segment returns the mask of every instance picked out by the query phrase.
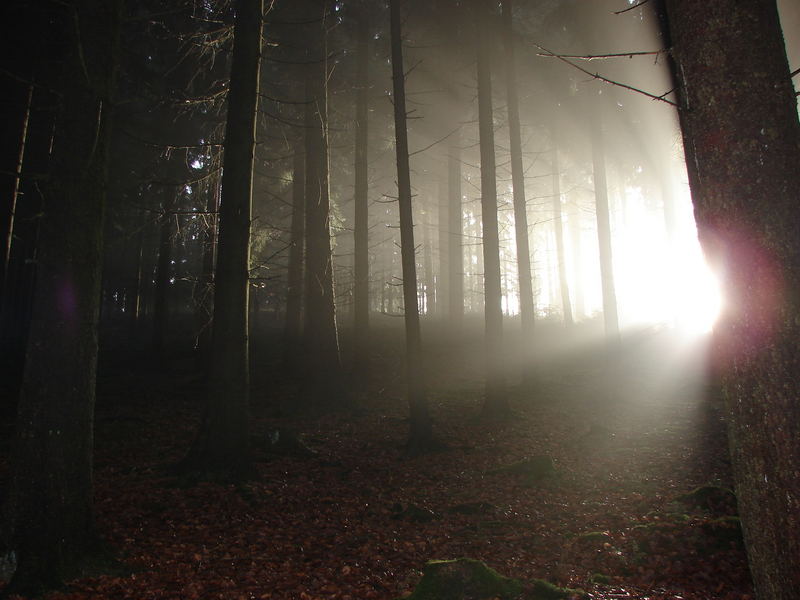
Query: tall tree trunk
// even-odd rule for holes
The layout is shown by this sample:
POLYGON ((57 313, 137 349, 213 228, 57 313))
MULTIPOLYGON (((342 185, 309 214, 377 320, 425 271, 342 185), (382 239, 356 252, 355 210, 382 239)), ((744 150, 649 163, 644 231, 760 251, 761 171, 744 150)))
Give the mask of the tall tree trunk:
POLYGON ((14 223, 17 203, 20 191, 25 154, 34 88, 34 84, 30 83, 28 89, 25 111, 22 119, 18 157, 14 177, 14 181, 7 215, 3 215, 3 228, 4 236, 2 267, 0 274, 0 301, 1 303, 6 286, 14 229, 14 223))
POLYGON ((505 51, 508 120, 513 190, 513 202, 517 258, 520 312, 523 335, 527 338, 532 335, 535 318, 535 311, 531 273, 531 266, 524 175, 522 159, 521 130, 515 64, 515 58, 512 16, 512 0, 502 0, 503 36, 505 51))
POLYGON ((424 280, 425 315, 434 315, 436 304, 432 255, 431 240, 431 225, 429 209, 423 207, 422 214, 423 244, 423 269, 425 274, 424 280))
POLYGON ((590 131, 592 152, 593 172, 597 227, 603 306, 603 313, 606 338, 611 347, 616 347, 619 341, 620 334, 614 280, 610 222, 604 146, 601 119, 599 111, 590 118, 590 131))
POLYGON ((417 283, 412 204, 408 146, 401 27, 399 0, 390 0, 390 24, 396 154, 401 242, 401 253, 406 343, 406 357, 408 392, 410 412, 410 432, 407 451, 414 454, 428 450, 433 442, 432 423, 429 412, 423 368, 419 312, 417 300, 417 283))
POLYGON ((196 340, 196 346, 200 362, 204 369, 209 366, 213 326, 213 311, 214 273, 216 258, 218 227, 219 220, 218 216, 220 205, 221 183, 216 175, 211 179, 207 195, 206 210, 208 214, 206 227, 203 233, 202 268, 201 274, 195 290, 195 307, 198 332, 196 340))
POLYGON ((448 311, 451 328, 455 331, 461 327, 464 313, 464 276, 463 253, 463 230, 461 176, 461 159, 460 136, 456 134, 451 137, 448 153, 448 184, 447 223, 446 227, 448 264, 447 278, 448 292, 448 311))
MULTIPOLYGON (((484 303, 487 369, 486 376, 486 395, 483 411, 486 416, 493 418, 504 418, 510 413, 505 387, 502 356, 503 344, 502 302, 497 205, 496 171, 490 59, 491 53, 491 41, 486 24, 490 17, 482 0, 475 0, 473 8, 478 39, 477 64, 478 97, 481 173, 481 211, 484 275, 484 303)), ((524 236, 527 240, 527 219, 524 236)), ((518 192, 515 185, 515 197, 518 192)))
POLYGON ((363 381, 368 364, 369 307, 368 204, 368 98, 369 84, 368 73, 369 51, 369 23, 366 9, 362 9, 358 25, 356 117, 354 216, 354 349, 354 372, 358 381, 363 381))
POLYGON ((709 262, 721 279, 726 307, 714 331, 717 359, 722 370, 729 416, 728 423, 738 506, 757 597, 764 600, 795 600, 800 589, 800 405, 800 243, 800 205, 796 194, 800 186, 800 124, 776 6, 774 0, 715 0, 699 3, 683 0, 666 1, 680 91, 680 117, 699 238, 709 262))
POLYGON ((313 403, 335 404, 345 399, 340 358, 334 299, 333 262, 331 247, 328 148, 327 86, 328 66, 326 55, 326 37, 328 0, 317 3, 322 10, 321 26, 318 39, 312 42, 313 62, 309 64, 306 83, 306 246, 305 301, 303 343, 305 359, 309 375, 304 381, 306 399, 313 403))
POLYGON ((54 141, 49 177, 44 186, 44 202, 37 258, 39 266, 23 384, 18 411, 17 430, 13 451, 13 502, 15 510, 15 536, 13 542, 18 558, 17 569, 4 594, 35 594, 56 586, 78 572, 88 557, 98 550, 92 511, 92 477, 93 423, 101 269, 101 258, 111 92, 117 52, 119 3, 106 0, 73 0, 51 11, 43 36, 53 53, 52 64, 61 64, 61 72, 44 78, 48 87, 59 91, 57 136, 54 141))
POLYGON ((583 281, 583 268, 581 234, 581 210, 576 201, 567 204, 569 218, 568 222, 573 262, 572 268, 573 276, 575 303, 575 319, 580 320, 585 317, 586 313, 585 304, 585 293, 583 281))
POLYGON ((283 359, 284 365, 293 370, 299 368, 300 352, 300 345, 302 337, 303 266, 305 235, 305 150, 303 146, 304 137, 299 137, 295 144, 293 163, 292 198, 292 211, 287 282, 286 311, 284 334, 284 354, 283 359))
POLYGON ((167 334, 169 302, 168 303, 173 246, 172 241, 172 225, 174 218, 172 211, 176 204, 176 196, 172 195, 169 200, 164 202, 159 231, 159 241, 154 293, 153 312, 153 332, 152 345, 155 352, 160 355, 164 350, 167 334))
POLYGON ((572 325, 573 320, 569 287, 567 276, 563 232, 563 215, 560 186, 560 175, 556 132, 554 126, 552 138, 552 208, 554 217, 553 222, 555 237, 558 268, 558 275, 564 323, 568 326, 572 325))
POLYGON ((248 316, 250 232, 253 170, 260 67, 263 0, 236 0, 236 13, 224 149, 222 184, 222 198, 219 214, 218 256, 216 265, 211 360, 205 410, 200 432, 186 465, 196 470, 218 473, 236 478, 249 474, 248 423, 249 399, 248 316))

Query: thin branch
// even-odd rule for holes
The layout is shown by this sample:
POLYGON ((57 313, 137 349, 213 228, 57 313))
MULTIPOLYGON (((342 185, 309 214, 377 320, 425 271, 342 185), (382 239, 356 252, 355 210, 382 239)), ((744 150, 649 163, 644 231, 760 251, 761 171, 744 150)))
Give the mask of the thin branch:
POLYGON ((597 73, 593 73, 557 54, 545 48, 538 44, 534 43, 534 45, 546 54, 538 54, 541 56, 556 58, 589 76, 614 86, 620 87, 643 95, 652 99, 664 102, 677 108, 678 104, 664 97, 670 92, 658 96, 626 84, 612 80, 602 76, 597 73))
POLYGON ((650 0, 641 0, 641 1, 625 9, 618 11, 616 11, 612 14, 618 15, 633 10, 642 6, 648 2, 650 0))
MULTIPOLYGON (((635 56, 642 56, 653 55, 658 56, 662 54, 667 54, 667 50, 662 49, 655 51, 642 51, 622 53, 603 54, 593 55, 565 55, 567 54, 557 55, 563 58, 569 58, 589 61, 616 58, 631 58, 635 56)), ((541 56, 550 56, 548 55, 538 54, 541 56)))

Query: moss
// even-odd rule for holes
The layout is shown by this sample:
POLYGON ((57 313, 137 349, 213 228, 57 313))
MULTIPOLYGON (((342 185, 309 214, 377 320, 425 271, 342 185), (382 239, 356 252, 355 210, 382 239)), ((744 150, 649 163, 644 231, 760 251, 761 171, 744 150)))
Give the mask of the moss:
POLYGON ((730 505, 735 502, 735 495, 733 491, 724 487, 713 485, 706 485, 697 488, 686 494, 678 496, 676 500, 688 506, 711 510, 724 506, 730 505))
POLYGON ((421 580, 407 600, 481 600, 489 598, 514 599, 522 594, 523 586, 520 581, 504 577, 481 562, 473 559, 462 558, 454 560, 433 560, 426 563, 421 580))
POLYGON ((577 537, 577 541, 594 542, 608 542, 612 539, 610 535, 606 532, 594 531, 596 532, 589 532, 581 534, 577 537))
POLYGON ((567 588, 560 588, 544 580, 534 579, 530 587, 530 592, 525 595, 525 600, 559 600, 580 597, 586 597, 586 595, 582 590, 567 588))
POLYGON ((590 577, 590 581, 595 584, 607 585, 612 582, 611 577, 602 573, 595 573, 590 577))

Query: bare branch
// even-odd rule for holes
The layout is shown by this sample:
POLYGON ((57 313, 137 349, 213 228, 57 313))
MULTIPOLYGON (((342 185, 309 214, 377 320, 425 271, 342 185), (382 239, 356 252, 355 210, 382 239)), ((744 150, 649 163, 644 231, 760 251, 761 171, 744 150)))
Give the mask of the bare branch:
POLYGON ((616 11, 612 14, 618 15, 633 10, 642 6, 648 2, 650 0, 641 0, 641 1, 625 9, 618 11, 616 11))

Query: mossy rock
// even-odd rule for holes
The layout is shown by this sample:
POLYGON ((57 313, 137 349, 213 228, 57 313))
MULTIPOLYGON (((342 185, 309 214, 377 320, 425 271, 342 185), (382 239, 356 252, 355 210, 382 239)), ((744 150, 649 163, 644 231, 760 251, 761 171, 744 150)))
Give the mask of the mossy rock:
POLYGON ((454 560, 433 560, 428 562, 423 571, 423 577, 411 595, 406 600, 541 600, 561 600, 586 596, 582 591, 558 587, 544 580, 536 579, 530 582, 524 582, 503 576, 479 561, 472 559, 462 558, 454 560))
POLYGON ((556 473, 556 469, 553 463, 552 458, 546 455, 538 455, 489 471, 490 474, 503 474, 520 475, 525 477, 529 483, 534 483, 539 481, 556 473))
POLYGON ((492 513, 496 511, 496 507, 490 503, 484 502, 468 502, 455 505, 448 508, 447 512, 455 514, 474 515, 483 515, 492 513))
POLYGON ((392 508, 393 513, 391 517, 398 520, 402 520, 419 523, 427 523, 440 518, 438 514, 429 509, 423 508, 413 504, 410 504, 404 507, 399 504, 395 504, 392 508))
POLYGON ((520 581, 502 576, 481 561, 465 558, 453 560, 433 560, 428 562, 424 568, 422 578, 411 595, 405 600, 484 600, 498 598, 510 600, 520 597, 523 591, 523 585, 520 581))
POLYGON ((736 498, 733 491, 724 487, 713 485, 705 485, 697 488, 686 494, 678 496, 676 500, 688 506, 708 510, 715 512, 723 508, 735 505, 736 498))
POLYGON ((726 516, 707 521, 702 526, 704 533, 716 543, 716 545, 723 546, 732 543, 743 545, 743 536, 740 519, 734 516, 726 516))

